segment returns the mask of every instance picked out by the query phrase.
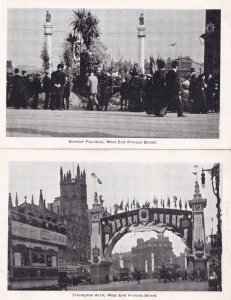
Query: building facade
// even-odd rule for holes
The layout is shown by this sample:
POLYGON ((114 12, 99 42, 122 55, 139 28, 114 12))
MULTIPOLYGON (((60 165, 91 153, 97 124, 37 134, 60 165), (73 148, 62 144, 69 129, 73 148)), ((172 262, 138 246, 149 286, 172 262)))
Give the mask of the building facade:
POLYGON ((41 189, 38 204, 36 204, 32 195, 31 203, 27 203, 27 196, 23 204, 18 205, 18 198, 16 193, 15 205, 12 204, 12 200, 10 200, 11 204, 10 207, 14 210, 20 213, 35 217, 46 225, 52 222, 59 226, 59 224, 65 224, 67 240, 65 249, 60 249, 57 262, 59 269, 68 270, 75 270, 79 268, 84 268, 89 270, 90 244, 90 235, 89 218, 87 202, 87 194, 86 175, 85 170, 81 171, 79 166, 77 165, 76 174, 73 178, 69 169, 64 175, 64 173, 61 166, 60 171, 60 196, 56 197, 53 202, 51 202, 46 205, 46 201, 42 198, 44 197, 41 189))
POLYGON ((208 75, 209 73, 213 75, 216 80, 219 81, 220 79, 220 44, 221 16, 221 11, 219 10, 206 10, 205 31, 200 37, 204 39, 204 72, 208 75))
POLYGON ((26 196, 24 203, 18 206, 16 197, 16 205, 13 207, 12 203, 11 194, 9 196, 9 214, 8 247, 8 289, 14 290, 21 289, 31 289, 51 287, 58 287, 58 261, 60 256, 66 250, 67 240, 65 223, 61 220, 60 216, 45 210, 44 202, 40 201, 40 205, 35 205, 32 197, 32 203, 30 204, 26 202, 26 196))
POLYGON ((181 268, 185 268, 185 255, 181 253, 178 257, 174 254, 171 241, 170 243, 168 236, 167 238, 162 234, 158 234, 158 238, 151 238, 145 242, 143 238, 137 239, 137 245, 132 248, 130 252, 122 253, 116 253, 112 255, 112 262, 113 260, 114 269, 118 269, 118 267, 128 268, 132 272, 137 268, 151 277, 153 273, 157 272, 163 263, 166 266, 172 266, 174 265, 181 268))

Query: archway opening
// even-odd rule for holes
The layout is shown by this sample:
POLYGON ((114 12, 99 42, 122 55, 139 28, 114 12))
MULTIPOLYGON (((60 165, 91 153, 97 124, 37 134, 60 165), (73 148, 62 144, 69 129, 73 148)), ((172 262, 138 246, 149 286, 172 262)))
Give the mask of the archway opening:
POLYGON ((158 233, 154 231, 142 232, 130 232, 124 235, 115 245, 112 251, 111 259, 112 263, 110 272, 112 276, 116 277, 122 270, 126 270, 131 273, 138 269, 140 270, 143 278, 153 278, 158 277, 159 271, 162 265, 183 271, 187 268, 187 257, 186 259, 187 246, 184 241, 180 237, 168 230, 166 230, 162 233, 158 233))

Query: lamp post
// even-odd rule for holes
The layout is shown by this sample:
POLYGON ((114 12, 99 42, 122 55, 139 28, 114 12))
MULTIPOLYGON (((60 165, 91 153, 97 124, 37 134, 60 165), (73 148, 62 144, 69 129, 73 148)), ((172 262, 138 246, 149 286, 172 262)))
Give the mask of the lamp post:
POLYGON ((221 201, 220 196, 220 188, 219 190, 220 184, 220 165, 221 164, 217 163, 210 169, 202 169, 201 178, 202 187, 204 188, 205 186, 205 172, 209 172, 211 176, 212 186, 214 195, 216 196, 217 200, 216 209, 217 207, 217 218, 218 222, 217 227, 217 233, 220 237, 222 236, 221 229, 221 222, 222 224, 221 217, 221 210, 220 205, 221 201))
POLYGON ((221 210, 220 203, 221 205, 220 190, 220 165, 221 164, 217 163, 210 169, 202 169, 201 178, 202 187, 204 188, 205 186, 205 172, 207 172, 211 175, 211 179, 213 192, 216 197, 217 201, 216 205, 217 211, 217 233, 215 234, 211 234, 211 258, 212 262, 215 262, 218 266, 218 270, 217 268, 218 274, 218 284, 221 291, 221 264, 222 244, 222 240, 221 223, 222 225, 221 216, 221 210))

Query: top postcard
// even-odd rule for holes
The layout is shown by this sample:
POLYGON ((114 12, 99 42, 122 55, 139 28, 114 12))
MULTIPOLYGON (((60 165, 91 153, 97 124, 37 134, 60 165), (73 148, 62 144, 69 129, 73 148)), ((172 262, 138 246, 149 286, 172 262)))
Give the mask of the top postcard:
POLYGON ((3 19, 6 38, 5 74, 6 82, 2 98, 5 126, 2 126, 3 146, 29 147, 94 148, 201 148, 230 148, 231 140, 229 136, 230 128, 226 124, 225 112, 230 104, 224 103, 225 89, 223 82, 227 80, 221 61, 221 52, 228 46, 221 43, 221 29, 226 32, 229 22, 222 18, 222 8, 211 8, 181 9, 177 8, 159 9, 154 7, 134 8, 100 8, 82 7, 78 8, 14 7, 10 5, 3 10, 3 19))

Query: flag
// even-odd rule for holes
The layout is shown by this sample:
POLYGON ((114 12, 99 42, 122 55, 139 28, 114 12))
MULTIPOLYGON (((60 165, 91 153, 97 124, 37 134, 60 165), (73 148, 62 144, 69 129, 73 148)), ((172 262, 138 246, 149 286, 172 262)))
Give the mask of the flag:
POLYGON ((176 43, 173 43, 168 46, 176 46, 176 43))
POLYGON ((99 184, 102 184, 101 180, 98 178, 97 181, 99 184))
POLYGON ((128 209, 129 211, 129 198, 128 200, 125 207, 126 211, 128 209))
POLYGON ((123 210, 123 199, 120 204, 119 209, 123 210))
POLYGON ((173 199, 175 208, 177 207, 177 203, 176 205, 177 201, 177 197, 175 196, 173 196, 173 199))
POLYGON ((182 204, 181 197, 179 203, 179 208, 182 209, 182 204))
POLYGON ((96 176, 95 173, 91 173, 91 176, 94 178, 98 177, 96 176))
POLYGON ((167 201, 167 205, 169 209, 170 207, 170 198, 168 196, 167 201))
POLYGON ((135 197, 132 202, 132 203, 135 209, 135 197))
POLYGON ((187 210, 187 201, 185 199, 185 210, 187 210))

